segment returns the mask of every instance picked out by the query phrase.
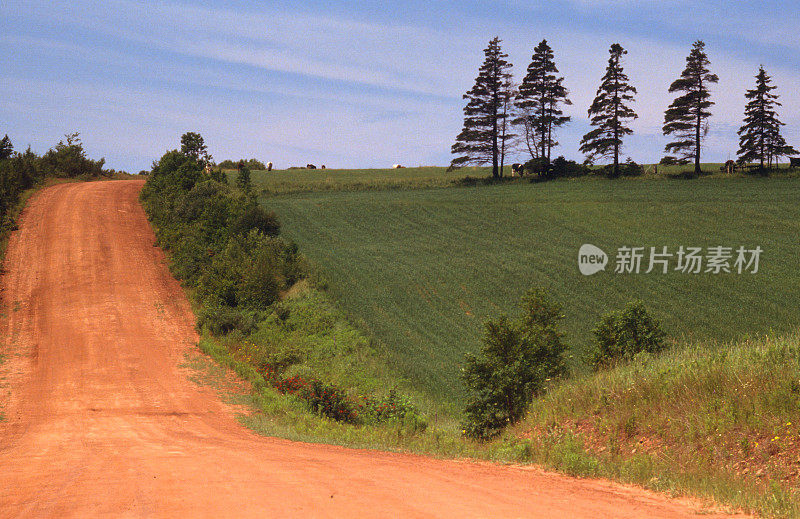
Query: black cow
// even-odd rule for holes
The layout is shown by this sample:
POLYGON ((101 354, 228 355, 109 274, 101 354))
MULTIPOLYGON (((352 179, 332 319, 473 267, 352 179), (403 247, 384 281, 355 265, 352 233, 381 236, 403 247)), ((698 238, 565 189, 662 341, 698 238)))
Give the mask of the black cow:
POLYGON ((307 164, 306 167, 306 169, 317 169, 315 165, 313 164, 307 164))

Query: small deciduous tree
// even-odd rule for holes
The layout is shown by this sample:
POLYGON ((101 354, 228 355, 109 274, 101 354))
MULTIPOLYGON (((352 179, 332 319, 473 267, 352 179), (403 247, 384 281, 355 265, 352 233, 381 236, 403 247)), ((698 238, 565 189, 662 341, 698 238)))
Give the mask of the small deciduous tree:
POLYGON ((627 52, 620 44, 614 43, 609 50, 610 56, 608 65, 595 99, 588 111, 591 123, 595 128, 584 136, 581 142, 580 150, 592 161, 599 157, 613 159, 613 177, 620 175, 619 158, 623 137, 634 133, 625 123, 638 117, 629 104, 633 100, 636 93, 636 88, 630 85, 628 76, 624 72, 622 64, 622 58, 627 52))
POLYGON ((498 178, 503 175, 499 165, 504 141, 511 136, 504 131, 509 97, 510 69, 512 65, 506 60, 507 56, 501 49, 501 40, 495 36, 484 51, 485 59, 480 69, 474 85, 463 97, 468 102, 464 109, 464 126, 452 147, 452 153, 457 156, 451 161, 451 167, 470 164, 479 165, 491 163, 493 177, 498 178))
POLYGON ((758 161, 763 171, 765 164, 771 166, 772 159, 798 153, 795 149, 788 145, 781 134, 781 126, 785 125, 778 119, 777 108, 782 105, 777 101, 778 96, 772 92, 778 87, 771 84, 771 80, 762 65, 756 77, 756 85, 754 89, 748 90, 745 96, 748 100, 745 110, 744 122, 738 133, 740 137, 740 149, 738 153, 740 162, 749 162, 758 161))
POLYGON ((707 121, 711 114, 709 110, 714 104, 711 100, 710 85, 718 82, 718 76, 710 73, 709 66, 710 62, 705 52, 705 42, 696 40, 686 62, 686 67, 679 78, 670 85, 669 93, 682 92, 672 103, 665 112, 663 131, 663 135, 673 135, 678 139, 665 146, 666 153, 677 153, 683 159, 694 158, 695 174, 700 175, 701 142, 707 131, 707 121))
POLYGON ((488 439, 498 434, 507 426, 522 418, 533 397, 544 390, 546 380, 562 375, 566 371, 564 357, 566 349, 557 326, 564 317, 561 306, 551 301, 542 289, 532 289, 522 300, 523 315, 519 319, 511 320, 504 316, 486 323, 486 329, 481 357, 467 354, 463 377, 470 394, 465 410, 466 418, 464 434, 477 439, 488 439))
POLYGON ((208 151, 203 138, 199 133, 193 132, 187 132, 181 136, 181 152, 186 155, 202 163, 206 164, 211 162, 212 158, 208 151))
POLYGON ((534 50, 532 61, 528 67, 527 73, 519 87, 515 102, 521 115, 514 120, 524 129, 531 128, 535 134, 534 140, 539 148, 539 158, 549 167, 552 147, 559 145, 555 138, 555 130, 570 121, 570 117, 564 115, 561 106, 572 104, 568 97, 568 91, 563 84, 564 77, 557 77, 558 70, 555 64, 553 50, 544 39, 534 50))

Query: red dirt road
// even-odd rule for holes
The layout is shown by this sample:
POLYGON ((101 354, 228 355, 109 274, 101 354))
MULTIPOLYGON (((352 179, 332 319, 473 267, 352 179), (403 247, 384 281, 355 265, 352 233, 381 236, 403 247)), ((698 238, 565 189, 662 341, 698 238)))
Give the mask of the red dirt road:
POLYGON ((137 198, 140 180, 55 185, 42 191, 31 200, 8 251, 3 287, 3 362, 0 366, 0 408, 6 419, 0 423, 0 517, 460 517, 625 518, 678 518, 694 516, 692 505, 606 482, 573 479, 529 469, 429 459, 421 457, 303 444, 257 436, 239 425, 213 392, 191 383, 179 365, 197 340, 191 309, 178 283, 170 275, 137 198))

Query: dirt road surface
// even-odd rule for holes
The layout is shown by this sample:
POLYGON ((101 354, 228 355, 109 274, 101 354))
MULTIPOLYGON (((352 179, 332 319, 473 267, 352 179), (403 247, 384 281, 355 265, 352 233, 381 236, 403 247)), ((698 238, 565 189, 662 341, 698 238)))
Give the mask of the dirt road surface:
POLYGON ((190 382, 181 366, 186 351, 197 346, 191 309, 178 283, 171 277, 137 198, 141 181, 116 181, 56 185, 39 192, 30 202, 11 241, 3 280, 2 363, 0 367, 0 410, 6 418, 0 423, 0 517, 483 517, 602 518, 678 518, 695 516, 692 504, 601 481, 579 480, 527 469, 297 443, 258 436, 238 424, 230 411, 213 393, 190 382))

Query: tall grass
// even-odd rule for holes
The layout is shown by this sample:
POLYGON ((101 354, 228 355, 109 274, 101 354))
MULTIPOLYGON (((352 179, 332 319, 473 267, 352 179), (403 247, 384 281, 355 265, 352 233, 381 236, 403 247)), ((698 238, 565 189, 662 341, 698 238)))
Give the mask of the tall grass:
POLYGON ((800 497, 797 493, 800 472, 800 341, 797 336, 779 337, 770 336, 733 343, 697 343, 682 346, 659 356, 641 355, 628 365, 564 381, 532 405, 527 420, 509 433, 530 438, 538 447, 536 458, 566 471, 584 475, 604 476, 648 486, 657 490, 708 495, 722 502, 771 515, 797 517, 800 512, 800 497), (577 467, 560 450, 572 448, 577 467))

